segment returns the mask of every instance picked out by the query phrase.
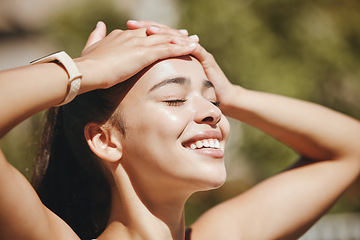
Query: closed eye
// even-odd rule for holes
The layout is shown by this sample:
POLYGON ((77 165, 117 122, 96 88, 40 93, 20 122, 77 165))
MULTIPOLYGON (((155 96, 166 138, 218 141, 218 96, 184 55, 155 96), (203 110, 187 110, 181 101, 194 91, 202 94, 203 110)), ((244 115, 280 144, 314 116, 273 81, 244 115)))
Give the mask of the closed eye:
POLYGON ((186 102, 188 100, 186 99, 176 99, 172 100, 166 100, 162 102, 166 103, 166 105, 171 106, 180 106, 186 102))

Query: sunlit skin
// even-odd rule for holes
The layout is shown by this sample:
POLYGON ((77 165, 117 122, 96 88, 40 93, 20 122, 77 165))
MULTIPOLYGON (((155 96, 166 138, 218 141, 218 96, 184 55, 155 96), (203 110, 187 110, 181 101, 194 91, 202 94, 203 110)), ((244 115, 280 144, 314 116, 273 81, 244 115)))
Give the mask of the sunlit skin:
MULTIPOLYGON (((122 99, 115 116, 124 121, 125 134, 113 124, 113 118, 108 122, 89 122, 84 129, 85 138, 90 148, 106 168, 112 195, 109 218, 105 230, 95 239, 102 240, 116 239, 185 240, 184 204, 193 192, 217 188, 225 182, 224 150, 229 131, 229 124, 221 112, 232 118, 259 129, 282 142, 298 153, 300 158, 293 168, 267 179, 248 190, 208 210, 190 225, 186 240, 253 239, 297 239, 336 202, 343 193, 360 175, 360 147, 359 143, 360 129, 359 121, 316 104, 277 95, 250 90, 231 84, 212 56, 193 39, 176 30, 160 24, 153 30, 154 23, 130 21, 128 25, 130 31, 117 30, 107 35, 104 23, 99 23, 89 38, 82 56, 73 60, 83 75, 80 93, 112 87, 136 75, 128 92, 115 97, 122 99)), ((57 215, 44 205, 26 178, 10 164, 0 150, 0 239, 81 239, 70 226, 57 215)), ((46 63, 0 72, 0 108, 4 114, 0 119, 0 138, 26 118, 62 102, 67 93, 68 75, 57 63, 46 63)))
POLYGON ((214 87, 208 80, 201 65, 195 58, 185 56, 180 58, 172 58, 158 62, 140 73, 138 78, 121 102, 118 109, 125 120, 125 134, 114 132, 115 126, 111 130, 113 142, 121 153, 120 159, 110 164, 110 168, 116 185, 113 189, 113 201, 109 229, 117 229, 112 233, 105 231, 99 238, 111 238, 115 232, 122 234, 126 233, 131 235, 128 230, 136 226, 144 233, 154 235, 163 233, 165 223, 171 230, 165 238, 183 239, 184 233, 184 206, 186 201, 194 192, 212 189, 219 187, 225 182, 226 174, 224 163, 224 151, 229 132, 229 124, 226 118, 219 109, 214 87), (192 150, 191 145, 199 141, 203 142, 218 141, 221 147, 209 147, 192 150), (130 226, 127 230, 124 226, 130 226))
POLYGON ((195 191, 212 189, 220 186, 224 183, 226 176, 224 164, 224 150, 229 131, 229 123, 217 106, 217 101, 214 88, 208 80, 200 63, 195 58, 186 57, 169 59, 159 62, 146 71, 129 91, 120 105, 120 111, 125 119, 126 134, 122 141, 123 156, 121 162, 137 189, 142 188, 148 192, 162 194, 175 191, 188 196, 195 191), (218 139, 220 143, 220 149, 211 148, 189 149, 190 144, 203 139, 218 139))

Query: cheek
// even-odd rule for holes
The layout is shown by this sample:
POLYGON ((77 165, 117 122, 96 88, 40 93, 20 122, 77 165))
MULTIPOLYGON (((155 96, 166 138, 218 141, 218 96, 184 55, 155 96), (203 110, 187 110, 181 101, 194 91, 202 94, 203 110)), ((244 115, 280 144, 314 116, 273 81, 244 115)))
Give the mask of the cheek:
POLYGON ((156 114, 156 122, 161 125, 164 130, 167 129, 171 129, 175 131, 182 131, 186 126, 188 124, 192 117, 191 112, 184 110, 180 111, 180 109, 174 109, 178 107, 173 107, 175 108, 161 108, 157 109, 156 114))
POLYGON ((143 115, 146 120, 143 124, 145 128, 148 128, 155 131, 153 132, 160 132, 164 134, 172 134, 177 133, 179 136, 184 129, 192 119, 193 114, 191 107, 179 106, 167 106, 162 104, 156 103, 149 103, 146 108, 142 109, 143 115))
POLYGON ((161 172, 172 172, 174 156, 179 150, 181 146, 177 140, 188 124, 192 117, 191 113, 187 113, 183 111, 175 111, 171 108, 156 105, 152 107, 139 109, 134 109, 130 112, 128 112, 127 123, 127 130, 123 145, 123 154, 125 165, 135 174, 146 171, 148 176, 154 177, 161 172))
POLYGON ((126 118, 127 120, 127 124, 129 141, 134 141, 141 145, 143 144, 155 148, 163 146, 170 143, 175 143, 178 138, 192 119, 193 114, 189 109, 178 107, 170 107, 157 104, 149 104, 145 107, 141 108, 133 108, 126 118))

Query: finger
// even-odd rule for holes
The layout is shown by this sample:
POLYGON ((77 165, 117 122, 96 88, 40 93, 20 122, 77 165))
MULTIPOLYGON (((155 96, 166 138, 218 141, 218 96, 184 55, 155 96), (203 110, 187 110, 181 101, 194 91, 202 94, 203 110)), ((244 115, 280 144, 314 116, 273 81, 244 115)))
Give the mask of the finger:
POLYGON ((193 51, 191 55, 195 57, 202 65, 204 69, 206 74, 208 75, 209 72, 211 72, 211 76, 207 76, 210 78, 215 76, 218 77, 224 77, 224 75, 222 71, 211 53, 207 52, 205 48, 198 44, 197 48, 193 51))
POLYGON ((143 21, 129 20, 127 23, 127 27, 131 30, 147 27, 147 34, 150 35, 162 33, 170 33, 178 35, 188 36, 188 31, 185 29, 181 29, 181 30, 170 28, 169 26, 150 21, 143 21))
POLYGON ((205 48, 204 49, 201 45, 197 45, 199 46, 193 51, 192 55, 196 58, 202 63, 202 62, 211 61, 209 55, 211 55, 211 54, 207 52, 205 48))
POLYGON ((121 36, 122 39, 130 39, 136 37, 145 38, 147 37, 146 30, 145 28, 138 28, 140 29, 128 30, 123 30, 119 29, 113 30, 109 35, 108 33, 108 37, 114 38, 118 38, 121 36))
POLYGON ((222 93, 226 93, 227 90, 231 84, 211 53, 207 52, 201 45, 197 44, 197 48, 190 54, 199 60, 198 61, 202 64, 202 65, 204 69, 205 73, 210 81, 215 85, 216 92, 221 94, 222 93))
POLYGON ((101 40, 106 37, 106 26, 104 22, 100 21, 99 21, 96 26, 96 27, 90 35, 86 44, 84 48, 84 49, 101 40))
POLYGON ((193 43, 197 43, 199 42, 199 38, 195 35, 193 37, 189 37, 181 35, 181 36, 170 34, 155 34, 157 35, 152 35, 145 38, 143 38, 144 43, 142 44, 145 46, 150 46, 162 44, 169 43, 180 45, 183 45, 193 43))
POLYGON ((147 47, 145 53, 144 51, 144 56, 146 57, 149 64, 150 64, 160 59, 164 59, 174 57, 189 55, 197 48, 198 44, 194 42, 189 42, 191 43, 177 44, 166 43, 164 44, 156 45, 152 47, 147 47))
POLYGON ((141 21, 133 20, 129 20, 127 23, 127 27, 131 30, 132 30, 145 27, 152 26, 152 25, 162 27, 167 27, 166 25, 158 23, 151 21, 141 21))
POLYGON ((127 22, 127 26, 129 30, 132 30, 137 29, 142 27, 139 22, 140 21, 134 20, 128 20, 127 22))
POLYGON ((199 42, 199 37, 196 35, 190 35, 192 36, 187 37, 193 41, 198 42, 199 42))
POLYGON ((185 36, 188 36, 189 34, 187 30, 185 29, 179 29, 178 31, 185 36))
POLYGON ((155 25, 151 25, 146 27, 147 29, 146 31, 147 35, 151 35, 164 33, 177 35, 180 36, 188 36, 188 31, 185 29, 181 29, 181 30, 170 28, 166 26, 164 27, 155 25))

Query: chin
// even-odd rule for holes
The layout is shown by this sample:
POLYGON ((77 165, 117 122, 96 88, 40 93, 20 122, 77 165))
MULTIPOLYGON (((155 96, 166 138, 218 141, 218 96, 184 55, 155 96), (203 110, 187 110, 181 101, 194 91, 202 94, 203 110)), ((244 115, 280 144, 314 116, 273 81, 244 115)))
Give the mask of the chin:
POLYGON ((219 170, 215 172, 207 173, 207 175, 206 179, 203 180, 201 188, 203 188, 198 191, 205 191, 212 190, 216 189, 220 187, 225 183, 226 179, 226 171, 224 167, 222 170, 219 170))
POLYGON ((220 187, 224 184, 226 180, 226 176, 221 179, 217 179, 219 180, 215 182, 214 180, 210 186, 210 189, 208 190, 211 190, 216 189, 220 187))

